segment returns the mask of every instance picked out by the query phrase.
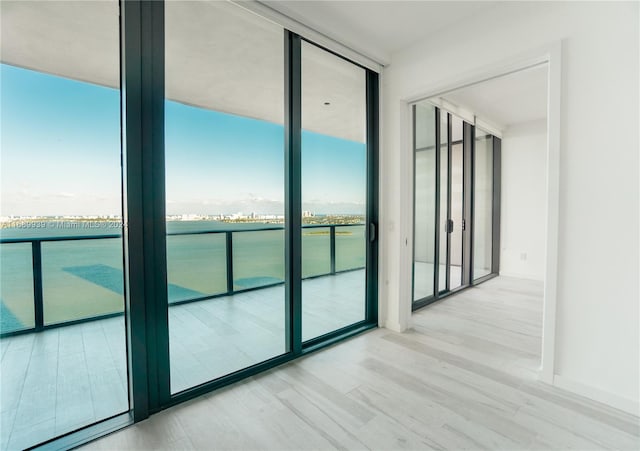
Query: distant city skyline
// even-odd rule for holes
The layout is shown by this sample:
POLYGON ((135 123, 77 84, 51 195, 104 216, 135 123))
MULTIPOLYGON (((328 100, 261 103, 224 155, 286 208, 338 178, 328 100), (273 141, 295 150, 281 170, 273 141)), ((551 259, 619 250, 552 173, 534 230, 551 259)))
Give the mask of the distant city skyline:
MULTIPOLYGON (((120 94, 118 90, 1 64, 1 147, 0 216, 116 215, 121 213, 120 144, 120 94)), ((261 214, 284 214, 284 131, 282 125, 166 101, 165 105, 166 193, 168 215, 196 214, 225 215, 246 212, 261 214)), ((302 134, 303 209, 321 214, 365 214, 366 145, 304 130, 302 134)))
MULTIPOLYGON (((208 220, 241 218, 252 219, 282 219, 286 216, 283 214, 261 214, 254 212, 237 212, 229 214, 205 214, 199 213, 177 214, 168 214, 164 216, 168 220, 208 220)), ((97 215, 89 214, 87 215, 16 215, 0 216, 0 223, 12 221, 27 221, 44 219, 53 221, 66 220, 84 220, 88 219, 107 220, 121 220, 123 216, 119 214, 103 215, 97 215)), ((328 217, 351 217, 366 216, 363 214, 331 214, 317 213, 309 211, 302 211, 301 218, 328 217)))

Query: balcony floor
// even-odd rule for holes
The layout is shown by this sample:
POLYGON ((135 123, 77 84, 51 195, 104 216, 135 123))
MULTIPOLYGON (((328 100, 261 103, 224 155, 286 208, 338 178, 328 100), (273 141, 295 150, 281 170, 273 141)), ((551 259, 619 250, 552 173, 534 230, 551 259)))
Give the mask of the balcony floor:
MULTIPOLYGON (((0 450, 21 449, 121 412, 128 410, 124 317, 118 317, 0 339, 1 364, 0 373, 1 405, 0 450)), ((285 311, 284 286, 276 286, 225 297, 174 306, 169 309, 169 324, 172 391, 176 392, 270 358, 285 352, 284 325, 285 311)), ((358 270, 303 281, 303 327, 305 340, 364 319, 365 271, 358 270)))

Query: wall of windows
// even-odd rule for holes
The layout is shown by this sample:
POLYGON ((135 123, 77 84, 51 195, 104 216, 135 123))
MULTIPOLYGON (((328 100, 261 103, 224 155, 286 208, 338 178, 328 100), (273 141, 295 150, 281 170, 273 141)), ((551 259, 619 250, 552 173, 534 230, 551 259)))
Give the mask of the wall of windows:
POLYGON ((130 2, 2 2, 2 226, 0 237, 2 384, 2 449, 26 448, 55 438, 58 447, 74 447, 88 438, 144 418, 171 405, 241 379, 377 325, 377 74, 229 2, 130 2))

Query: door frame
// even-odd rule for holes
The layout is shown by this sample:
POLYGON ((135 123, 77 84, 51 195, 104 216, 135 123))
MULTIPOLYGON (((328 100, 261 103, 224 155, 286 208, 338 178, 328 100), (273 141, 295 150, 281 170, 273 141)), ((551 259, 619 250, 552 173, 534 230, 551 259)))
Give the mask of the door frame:
MULTIPOLYGON (((561 137, 562 73, 562 40, 558 40, 467 71, 457 78, 444 79, 404 96, 400 102, 401 118, 401 130, 404 135, 411 133, 409 115, 411 104, 423 100, 440 96, 453 91, 517 72, 539 65, 546 64, 548 69, 547 140, 547 160, 545 273, 543 303, 543 314, 542 355, 539 376, 542 381, 554 385, 555 370, 558 264, 559 201, 559 184, 561 137)), ((412 309, 412 292, 405 288, 412 286, 407 279, 401 279, 400 292, 397 302, 390 302, 388 316, 397 308, 398 324, 388 323, 394 330, 403 331, 410 325, 410 313, 412 309)), ((408 140, 404 140, 400 159, 408 168, 412 157, 412 150, 408 140)), ((410 210, 405 208, 402 213, 405 221, 403 230, 411 237, 410 210)), ((411 182, 402 180, 400 188, 402 195, 411 198, 411 182)), ((412 257, 411 246, 401 250, 400 260, 406 264, 412 257)))

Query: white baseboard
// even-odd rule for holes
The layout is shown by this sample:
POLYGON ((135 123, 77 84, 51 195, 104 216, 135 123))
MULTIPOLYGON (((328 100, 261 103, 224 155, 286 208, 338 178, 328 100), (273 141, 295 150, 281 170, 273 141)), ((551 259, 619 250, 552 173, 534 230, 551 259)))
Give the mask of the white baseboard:
POLYGON ((540 277, 528 274, 524 274, 511 272, 507 271, 506 272, 501 269, 499 273, 500 276, 510 277, 515 278, 528 280, 542 282, 544 281, 544 276, 540 277))
POLYGON ((385 320, 384 328, 388 329, 392 331, 401 333, 405 331, 408 327, 403 327, 399 322, 395 321, 387 320, 386 322, 385 320))
POLYGON ((640 417, 640 401, 626 398, 620 396, 582 383, 560 375, 554 375, 553 380, 553 385, 559 388, 613 407, 632 415, 640 417))

